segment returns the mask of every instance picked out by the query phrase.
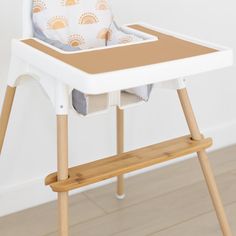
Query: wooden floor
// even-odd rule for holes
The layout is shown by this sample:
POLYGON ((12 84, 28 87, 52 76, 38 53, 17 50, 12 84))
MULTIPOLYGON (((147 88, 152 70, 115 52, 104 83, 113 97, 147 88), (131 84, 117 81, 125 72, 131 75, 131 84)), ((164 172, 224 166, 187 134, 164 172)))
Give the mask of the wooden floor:
MULTIPOLYGON (((211 203, 209 197, 197 159, 192 159, 187 161, 131 178, 126 181, 127 189, 127 196, 125 200, 119 202, 114 196, 115 188, 115 184, 88 191, 88 192, 71 197, 70 206, 70 212, 71 236, 169 236, 218 236, 222 235, 211 203)), ((0 236, 56 236, 56 203, 53 202, 15 214, 0 218, 0 236)), ((222 196, 234 235, 236 235, 236 145, 210 154, 210 158, 222 196)))

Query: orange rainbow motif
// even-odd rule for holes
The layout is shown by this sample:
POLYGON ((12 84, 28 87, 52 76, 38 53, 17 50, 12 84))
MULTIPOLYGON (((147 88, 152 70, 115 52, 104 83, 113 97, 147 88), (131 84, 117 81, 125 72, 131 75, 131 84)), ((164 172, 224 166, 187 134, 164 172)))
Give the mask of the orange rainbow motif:
POLYGON ((71 6, 75 5, 79 3, 79 0, 61 0, 61 4, 64 6, 71 6))
POLYGON ((72 35, 69 37, 68 44, 69 45, 72 47, 76 47, 75 48, 80 46, 81 45, 85 43, 85 42, 84 38, 80 35, 79 34, 75 34, 73 35, 72 35))
POLYGON ((65 17, 61 16, 56 16, 52 18, 48 21, 48 28, 51 29, 56 30, 60 29, 65 28, 68 26, 68 23, 65 17))
POLYGON ((96 5, 96 9, 99 10, 108 10, 109 8, 109 6, 107 0, 98 0, 98 1, 96 5))
POLYGON ((33 3, 33 8, 32 9, 33 13, 39 13, 43 11, 43 10, 47 8, 45 3, 43 1, 39 0, 34 0, 33 3))
POLYGON ((98 23, 99 21, 96 15, 92 13, 86 13, 82 14, 82 15, 79 20, 79 24, 91 24, 98 23))
POLYGON ((110 40, 111 40, 112 34, 112 30, 107 28, 105 28, 101 30, 100 31, 97 36, 98 39, 107 40, 105 41, 110 40))

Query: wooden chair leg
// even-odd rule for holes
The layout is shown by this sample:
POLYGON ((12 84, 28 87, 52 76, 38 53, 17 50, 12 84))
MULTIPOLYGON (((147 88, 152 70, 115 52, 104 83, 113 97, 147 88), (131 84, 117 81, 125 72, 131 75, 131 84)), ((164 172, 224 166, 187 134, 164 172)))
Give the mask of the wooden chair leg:
MULTIPOLYGON (((66 115, 57 115, 57 140, 58 172, 58 177, 57 175, 58 180, 64 180, 68 178, 68 116, 66 115)), ((62 236, 68 236, 69 234, 69 226, 68 207, 69 199, 68 192, 61 192, 63 193, 58 193, 58 198, 59 220, 59 235, 62 236)))
MULTIPOLYGON (((201 150, 203 151, 198 152, 198 155, 201 167, 209 190, 218 219, 224 236, 232 236, 232 234, 227 218, 221 198, 219 193, 213 172, 211 168, 209 160, 205 150, 201 150)), ((194 140, 198 140, 202 139, 202 137, 198 126, 196 120, 190 101, 188 94, 186 89, 182 89, 178 90, 178 95, 184 112, 189 129, 194 140)))
POLYGON ((3 104, 3 106, 0 119, 0 153, 1 153, 4 141, 7 128, 10 115, 14 98, 16 89, 16 87, 13 87, 7 86, 5 97, 3 104))
MULTIPOLYGON (((120 154, 124 152, 124 110, 118 108, 117 106, 117 154, 120 154)), ((124 199, 125 195, 124 182, 124 176, 122 175, 117 177, 117 198, 120 199, 124 199)))

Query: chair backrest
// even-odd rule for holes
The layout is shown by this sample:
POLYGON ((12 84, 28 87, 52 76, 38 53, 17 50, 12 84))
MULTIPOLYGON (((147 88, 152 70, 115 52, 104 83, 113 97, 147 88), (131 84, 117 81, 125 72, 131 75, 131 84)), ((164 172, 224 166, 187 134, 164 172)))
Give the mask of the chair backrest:
POLYGON ((33 36, 33 32, 32 15, 32 6, 33 0, 23 0, 22 18, 22 26, 23 32, 22 30, 22 35, 24 38, 28 38, 33 36))
MULTIPOLYGON (((102 45, 94 45, 97 46, 104 46, 103 41, 105 45, 106 38, 109 37, 109 41, 108 39, 107 45, 112 45, 116 44, 129 42, 134 41, 140 41, 141 39, 121 31, 117 28, 115 24, 110 22, 113 18, 112 13, 110 9, 110 7, 106 8, 108 3, 104 0, 97 0, 97 9, 95 10, 99 10, 103 11, 104 9, 109 9, 109 12, 107 13, 100 14, 99 16, 104 18, 105 20, 100 24, 110 25, 110 30, 107 30, 108 26, 104 27, 106 26, 101 25, 101 32, 99 31, 97 36, 96 31, 91 31, 96 34, 94 38, 101 44, 102 41, 102 43, 102 45), (98 38, 103 40, 100 41, 96 39, 98 38)), ((29 38, 34 36, 33 18, 33 14, 32 7, 33 9, 34 0, 23 0, 22 17, 23 32, 22 33, 23 38, 29 38)), ((74 36, 77 34, 73 34, 72 40, 72 44, 75 41, 78 45, 77 40, 74 36)), ((91 48, 86 45, 80 45, 80 48, 84 49, 91 48)), ((83 19, 89 20, 89 17, 85 16, 83 19)), ((90 26, 87 22, 83 22, 80 24, 84 24, 86 23, 90 26)), ((81 29, 85 30, 85 26, 81 29)), ((62 2, 64 0, 58 0, 62 2)), ((72 0, 68 0, 69 3, 72 0)), ((90 39, 92 37, 89 37, 89 41, 90 39)), ((56 0, 52 0, 50 1, 54 1, 56 0)), ((53 40, 57 40, 59 39, 55 39, 53 40)))

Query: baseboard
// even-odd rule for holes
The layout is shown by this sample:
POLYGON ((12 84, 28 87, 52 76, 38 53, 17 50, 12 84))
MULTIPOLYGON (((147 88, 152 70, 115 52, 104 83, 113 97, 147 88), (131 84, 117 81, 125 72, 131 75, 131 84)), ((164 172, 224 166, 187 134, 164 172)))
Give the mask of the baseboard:
MULTIPOLYGON (((42 178, 29 181, 29 182, 18 185, 13 186, 0 190, 0 200, 1 204, 0 207, 0 216, 4 216, 13 213, 29 208, 51 201, 56 200, 56 194, 51 191, 50 188, 44 186, 44 175, 42 178)), ((203 131, 206 136, 213 137, 214 141, 214 144, 210 151, 214 151, 228 146, 236 144, 236 122, 229 122, 217 127, 216 127, 203 131)), ((155 169, 161 168, 165 166, 173 164, 193 157, 193 155, 158 165, 131 173, 126 177, 132 176, 149 171, 155 169)), ((83 188, 78 191, 74 191, 73 194, 108 184, 115 181, 114 177, 113 179, 109 180, 83 188)), ((115 198, 115 192, 114 195, 115 198)))

